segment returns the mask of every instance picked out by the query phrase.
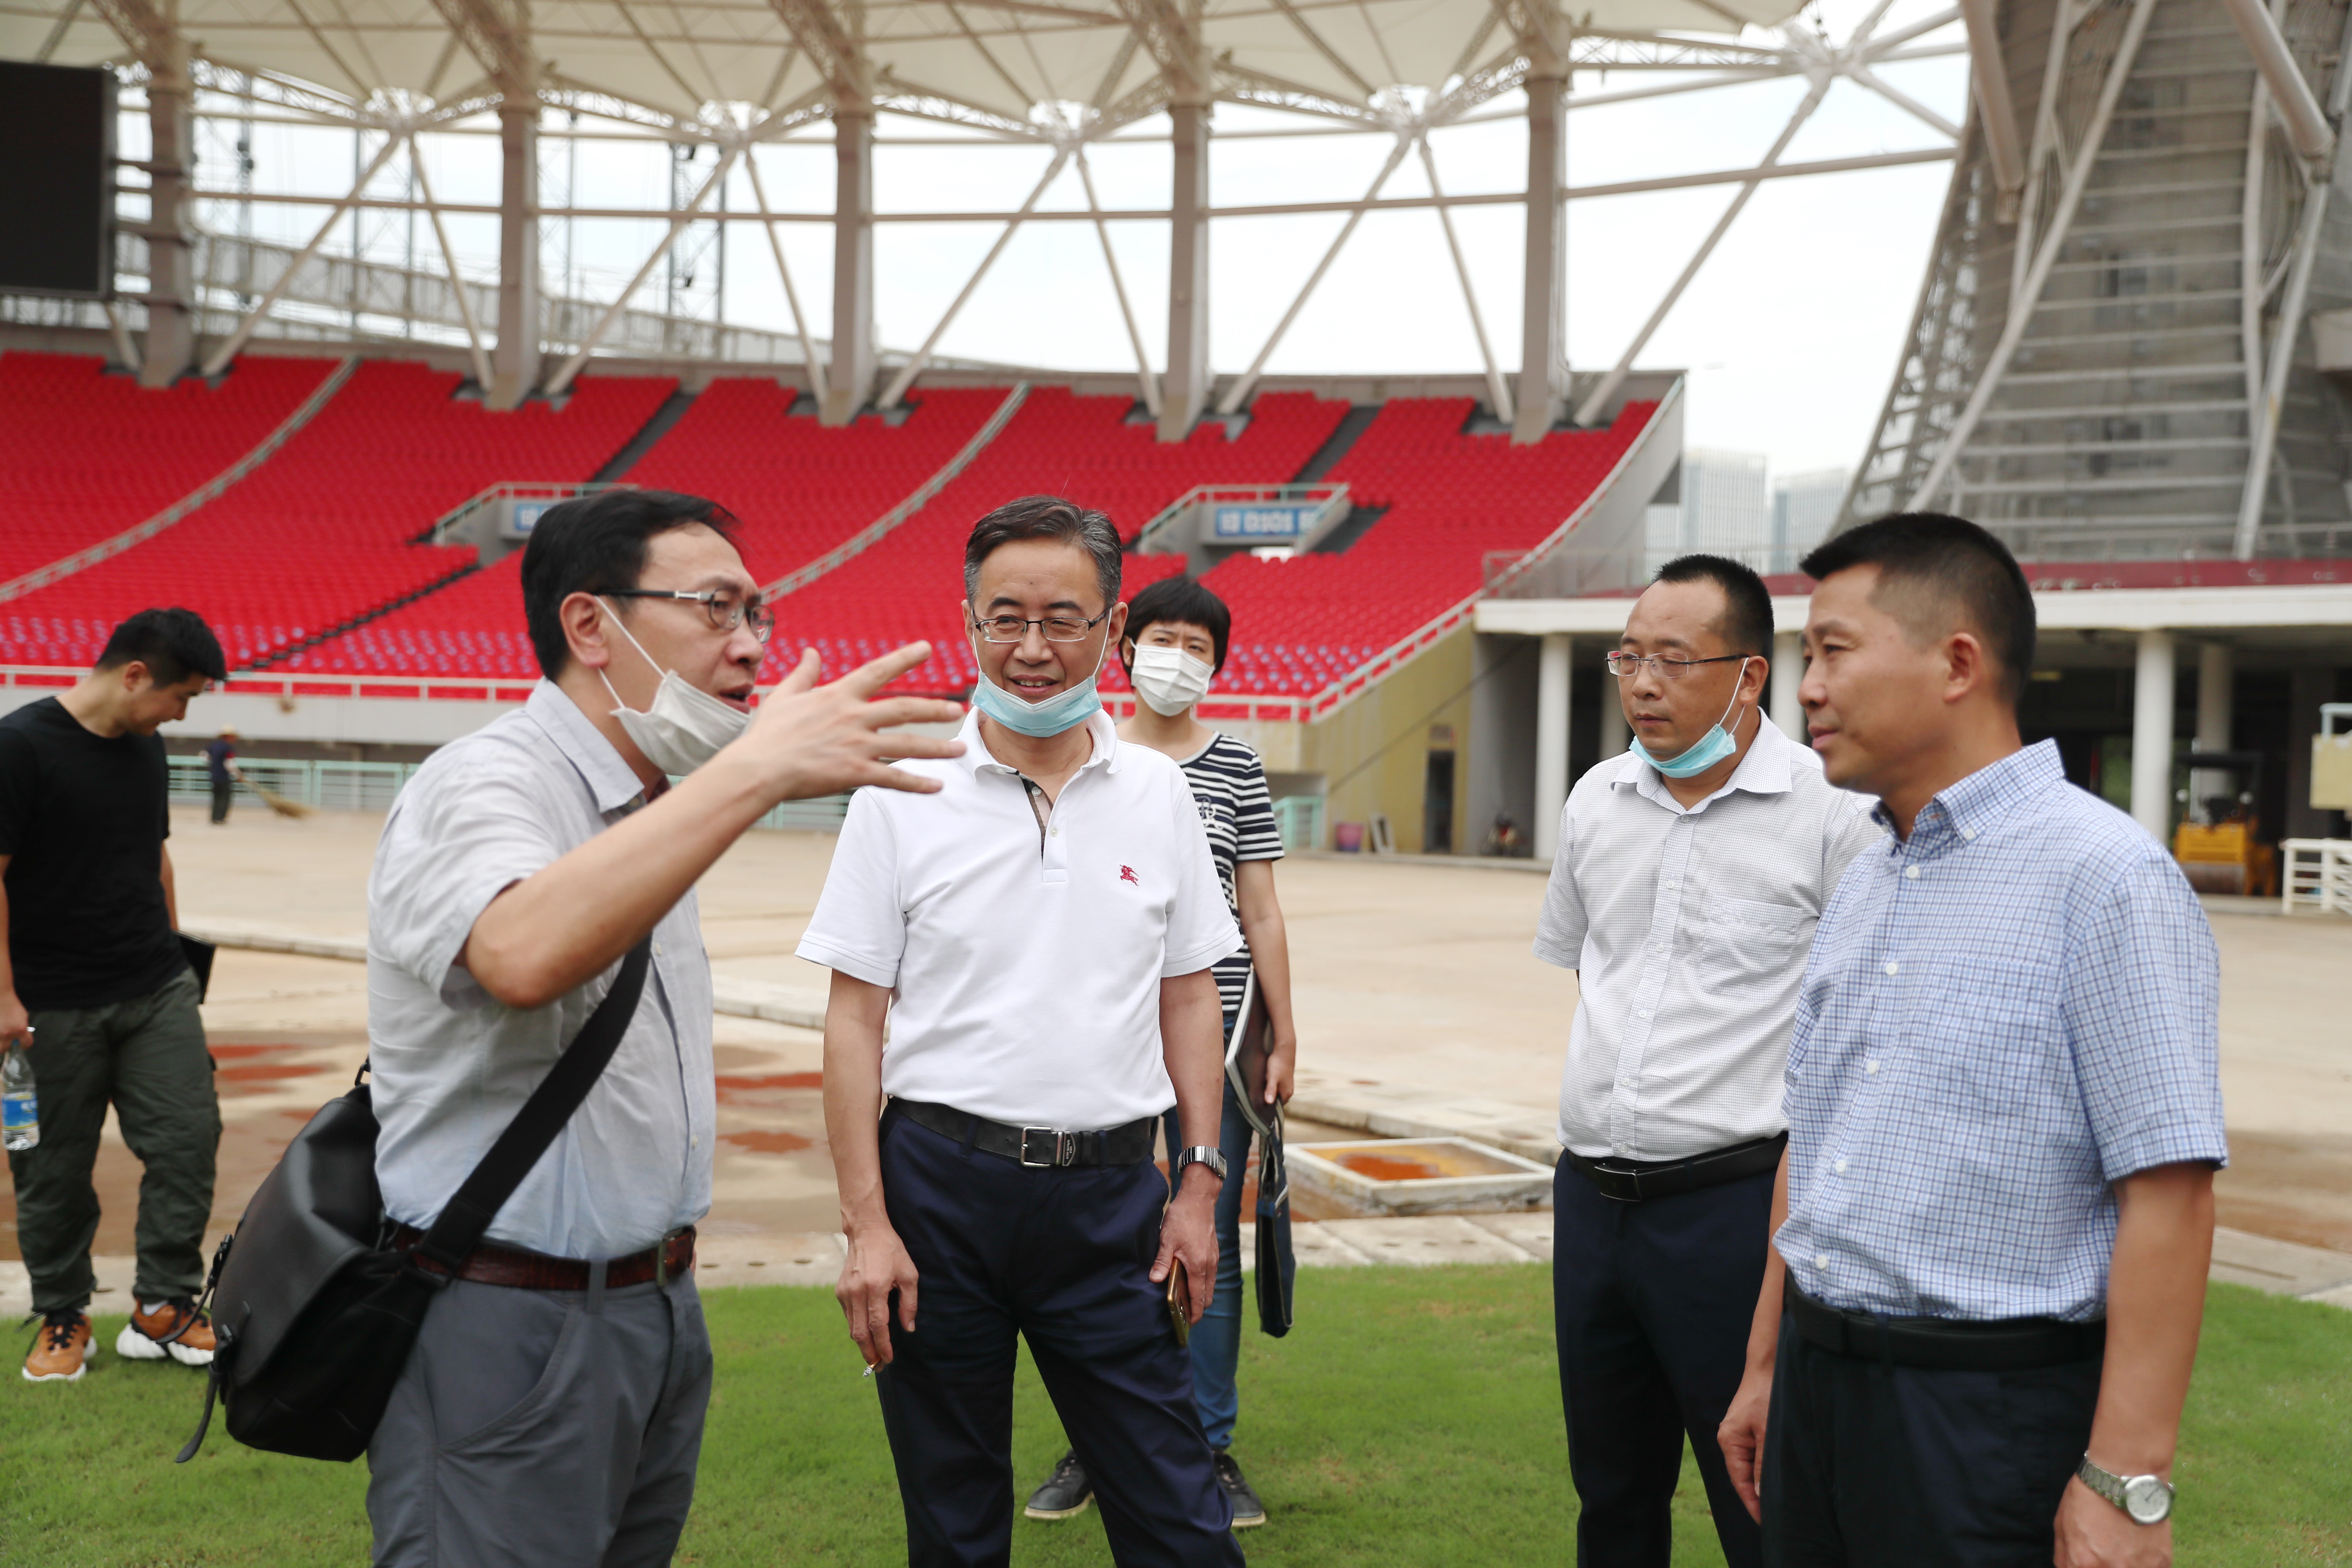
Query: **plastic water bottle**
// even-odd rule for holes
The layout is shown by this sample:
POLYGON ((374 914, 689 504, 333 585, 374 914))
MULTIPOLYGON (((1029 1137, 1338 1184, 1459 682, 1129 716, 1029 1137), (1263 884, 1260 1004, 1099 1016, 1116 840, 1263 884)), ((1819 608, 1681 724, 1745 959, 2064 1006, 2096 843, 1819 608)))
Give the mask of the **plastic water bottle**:
POLYGON ((0 1144, 11 1152, 35 1148, 39 1139, 35 1079, 29 1054, 21 1039, 11 1041, 0 1061, 0 1144))

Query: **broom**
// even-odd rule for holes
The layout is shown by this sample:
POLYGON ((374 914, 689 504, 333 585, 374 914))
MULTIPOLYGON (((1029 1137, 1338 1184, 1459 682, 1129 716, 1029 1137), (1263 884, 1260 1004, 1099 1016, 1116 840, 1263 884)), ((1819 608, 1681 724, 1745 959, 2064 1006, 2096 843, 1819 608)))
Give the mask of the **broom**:
POLYGON ((283 817, 297 819, 305 818, 313 813, 311 807, 286 797, 261 785, 248 776, 239 774, 240 780, 265 802, 275 814, 283 817))

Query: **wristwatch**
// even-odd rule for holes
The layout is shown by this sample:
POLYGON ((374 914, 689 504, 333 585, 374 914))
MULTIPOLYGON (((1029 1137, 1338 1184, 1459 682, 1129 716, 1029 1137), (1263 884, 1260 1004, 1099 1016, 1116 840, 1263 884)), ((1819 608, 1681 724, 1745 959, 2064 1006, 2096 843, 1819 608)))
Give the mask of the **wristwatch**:
POLYGON ((2077 1476, 2091 1489, 2124 1511, 2136 1522, 2144 1525, 2159 1524, 2168 1518, 2175 1498, 2175 1488, 2155 1475, 2119 1476, 2095 1464, 2086 1453, 2078 1468, 2077 1476))
POLYGON ((1210 1146, 1192 1146, 1181 1150, 1175 1157, 1171 1166, 1171 1183, 1180 1183, 1187 1168, 1195 1163, 1207 1165, 1214 1173, 1221 1184, 1228 1177, 1228 1162, 1220 1150, 1210 1146))

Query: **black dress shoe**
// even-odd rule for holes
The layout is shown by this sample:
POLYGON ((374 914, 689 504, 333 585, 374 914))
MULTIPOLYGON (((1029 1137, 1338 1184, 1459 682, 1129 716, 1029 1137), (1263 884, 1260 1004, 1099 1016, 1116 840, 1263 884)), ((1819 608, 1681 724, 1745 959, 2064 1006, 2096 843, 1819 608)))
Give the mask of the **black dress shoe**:
POLYGON ((1045 1521, 1070 1519, 1083 1512, 1091 1501, 1092 1487, 1084 1467, 1072 1451, 1066 1451, 1047 1480, 1032 1494, 1024 1511, 1028 1518, 1045 1521))
POLYGON ((1237 1463, 1227 1451, 1216 1451, 1212 1458, 1217 1480, 1230 1500, 1233 1513, 1233 1529, 1239 1530, 1263 1525, 1266 1520, 1265 1506, 1244 1478, 1237 1463))

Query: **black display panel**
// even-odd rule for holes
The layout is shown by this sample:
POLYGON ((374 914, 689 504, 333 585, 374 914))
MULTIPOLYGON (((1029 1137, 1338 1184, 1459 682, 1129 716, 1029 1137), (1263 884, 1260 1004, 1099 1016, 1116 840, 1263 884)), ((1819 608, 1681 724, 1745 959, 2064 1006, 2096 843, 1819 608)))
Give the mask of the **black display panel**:
POLYGON ((111 294, 116 100, 116 79, 109 70, 0 61, 0 291, 93 297, 111 294))

